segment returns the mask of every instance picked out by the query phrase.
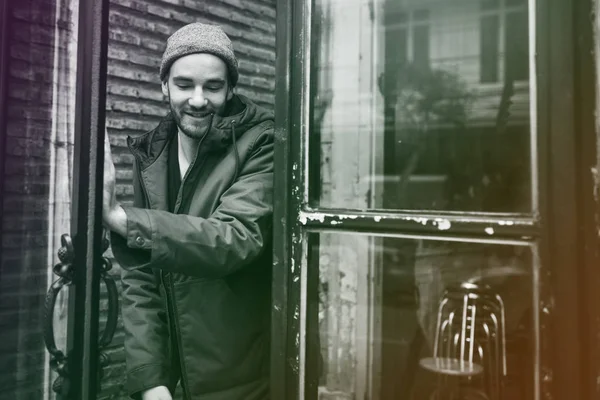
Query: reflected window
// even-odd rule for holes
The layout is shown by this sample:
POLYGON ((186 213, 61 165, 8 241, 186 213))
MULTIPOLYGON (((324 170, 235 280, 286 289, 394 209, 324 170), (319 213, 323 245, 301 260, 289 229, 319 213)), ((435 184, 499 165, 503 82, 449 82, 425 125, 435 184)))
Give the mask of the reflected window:
POLYGON ((480 47, 480 61, 481 65, 480 74, 481 82, 486 83, 498 82, 500 76, 499 71, 504 71, 504 80, 528 80, 528 41, 523 39, 528 37, 528 15, 527 4, 525 0, 486 0, 481 2, 480 47))
POLYGON ((390 57, 386 57, 386 62, 390 68, 397 68, 409 61, 424 68, 429 67, 429 10, 425 9, 419 9, 409 12, 392 12, 386 16, 386 54, 390 57))
POLYGON ((316 0, 313 19, 311 65, 311 114, 309 136, 309 199, 313 207, 357 209, 393 209, 528 213, 533 212, 535 184, 531 179, 531 149, 527 3, 522 0, 433 1, 429 2, 382 0, 367 8, 358 1, 316 0))

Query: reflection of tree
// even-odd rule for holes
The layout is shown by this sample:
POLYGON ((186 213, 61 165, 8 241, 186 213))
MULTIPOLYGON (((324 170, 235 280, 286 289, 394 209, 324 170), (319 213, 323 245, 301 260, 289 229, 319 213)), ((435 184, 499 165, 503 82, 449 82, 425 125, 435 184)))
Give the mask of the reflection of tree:
MULTIPOLYGON (((472 96, 466 85, 457 74, 444 70, 418 67, 411 63, 406 63, 393 72, 393 77, 390 73, 380 76, 379 83, 379 88, 386 98, 387 107, 394 109, 393 127, 387 126, 393 130, 394 146, 401 138, 402 148, 410 151, 399 170, 400 184, 394 189, 397 194, 405 193, 406 187, 410 177, 414 172, 426 149, 432 125, 446 127, 452 130, 461 130, 466 125, 467 115, 472 96)), ((395 162, 400 161, 397 156, 395 162)))
POLYGON ((471 98, 470 94, 466 85, 457 74, 440 69, 418 68, 411 64, 407 64, 398 71, 396 82, 396 106, 399 111, 396 116, 401 117, 395 122, 402 127, 426 130, 429 123, 437 122, 461 126, 465 123, 468 104, 471 98))
POLYGON ((487 109, 485 94, 470 90, 466 83, 455 73, 440 69, 418 68, 412 64, 406 64, 380 76, 379 87, 385 97, 387 146, 394 147, 387 155, 387 175, 397 177, 398 183, 393 184, 386 193, 388 208, 428 208, 479 211, 517 211, 528 207, 525 201, 527 194, 523 192, 527 158, 526 125, 507 128, 514 92, 514 80, 507 76, 499 97, 495 120, 488 118, 482 126, 475 109, 487 109), (415 173, 443 175, 445 180, 444 195, 427 198, 434 204, 411 204, 405 202, 408 182, 415 173), (469 125, 473 118, 478 121, 480 125, 469 125), (481 104, 475 105, 480 100, 481 104))

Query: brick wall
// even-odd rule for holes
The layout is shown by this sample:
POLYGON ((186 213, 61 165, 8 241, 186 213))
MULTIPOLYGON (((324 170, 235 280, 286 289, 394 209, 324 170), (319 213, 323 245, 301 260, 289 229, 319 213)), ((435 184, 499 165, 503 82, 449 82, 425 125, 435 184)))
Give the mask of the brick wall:
POLYGON ((42 399, 42 388, 45 360, 45 354, 41 334, 43 303, 47 282, 47 266, 49 195, 50 147, 48 143, 52 126, 52 65, 55 33, 54 29, 55 7, 54 2, 34 3, 28 0, 13 2, 8 70, 8 102, 7 111, 6 150, 0 157, 5 165, 3 202, 0 296, 0 391, 1 399, 42 399))
MULTIPOLYGON (((69 116, 61 114, 69 105, 56 108, 58 92, 68 104, 72 89, 65 78, 56 90, 52 90, 57 77, 51 66, 56 64, 54 46, 56 33, 70 30, 67 16, 60 21, 60 29, 54 30, 56 2, 70 3, 66 0, 19 0, 12 3, 8 90, 8 120, 6 133, 6 151, 0 158, 5 164, 2 199, 2 235, 0 285, 0 399, 43 399, 44 385, 48 383, 44 371, 47 360, 41 333, 44 295, 47 289, 49 258, 56 257, 56 237, 52 237, 50 222, 56 223, 56 204, 49 201, 58 182, 50 183, 53 158, 59 148, 72 163, 72 135, 59 140, 52 139, 51 131, 70 131, 69 116)), ((165 41, 169 34, 187 22, 200 21, 221 24, 232 39, 240 62, 240 80, 236 91, 272 109, 274 101, 275 49, 275 0, 257 0, 250 2, 235 0, 111 0, 107 111, 107 127, 111 138, 118 177, 118 197, 125 203, 131 203, 131 158, 125 147, 126 136, 140 134, 153 127, 168 110, 160 89, 158 68, 165 41)), ((105 372, 100 399, 121 399, 124 376, 123 335, 120 325, 109 352, 112 362, 105 372)), ((55 180, 68 182, 70 178, 63 170, 55 180)), ((106 310, 106 302, 103 298, 101 308, 106 310)), ((114 271, 117 281, 119 270, 117 266, 114 271)))

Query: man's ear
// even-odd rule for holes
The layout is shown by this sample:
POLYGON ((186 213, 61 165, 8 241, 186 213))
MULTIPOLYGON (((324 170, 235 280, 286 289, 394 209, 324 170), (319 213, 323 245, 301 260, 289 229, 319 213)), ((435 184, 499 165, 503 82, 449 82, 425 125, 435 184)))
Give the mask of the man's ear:
POLYGON ((231 100, 234 94, 233 91, 233 87, 231 86, 229 86, 226 99, 227 101, 231 100))
POLYGON ((162 92, 165 97, 169 97, 168 80, 168 78, 163 81, 161 87, 162 85, 162 92))

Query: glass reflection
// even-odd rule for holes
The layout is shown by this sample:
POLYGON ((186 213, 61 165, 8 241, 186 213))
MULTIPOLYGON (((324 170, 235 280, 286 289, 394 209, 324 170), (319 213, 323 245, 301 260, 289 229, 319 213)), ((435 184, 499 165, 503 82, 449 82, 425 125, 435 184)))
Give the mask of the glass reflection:
POLYGON ((10 13, 0 23, 6 23, 9 34, 6 39, 9 50, 3 62, 6 68, 6 126, 0 135, 5 135, 6 142, 5 153, 0 156, 5 168, 0 179, 3 185, 1 222, 2 248, 0 252, 0 383, 2 398, 21 399, 55 399, 53 385, 60 377, 51 367, 51 358, 45 346, 44 333, 50 325, 47 318, 53 316, 54 338, 58 349, 66 352, 68 319, 68 287, 63 288, 58 295, 53 315, 45 315, 46 295, 53 282, 58 279, 51 268, 59 262, 57 251, 61 246, 61 235, 70 232, 73 182, 74 140, 77 62, 78 2, 74 0, 30 1, 14 2, 8 7, 1 6, 10 13))
POLYGON ((358 1, 316 0, 313 19, 311 66, 311 126, 309 140, 309 166, 313 206, 358 209, 413 209, 500 212, 531 212, 531 206, 528 35, 528 8, 526 0, 482 0, 456 1, 378 0, 370 7, 358 1))
POLYGON ((306 367, 308 399, 446 399, 524 400, 533 398, 534 366, 539 361, 535 358, 534 347, 538 339, 533 322, 533 260, 531 247, 526 245, 477 243, 371 237, 357 234, 320 233, 310 235, 308 247, 308 268, 316 272, 308 276, 307 326, 308 330, 306 367))

